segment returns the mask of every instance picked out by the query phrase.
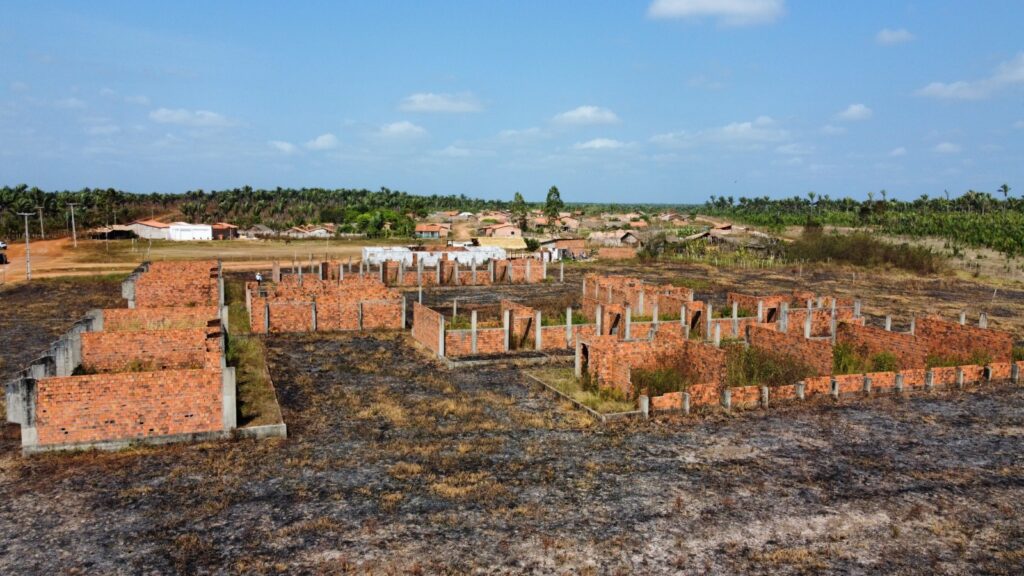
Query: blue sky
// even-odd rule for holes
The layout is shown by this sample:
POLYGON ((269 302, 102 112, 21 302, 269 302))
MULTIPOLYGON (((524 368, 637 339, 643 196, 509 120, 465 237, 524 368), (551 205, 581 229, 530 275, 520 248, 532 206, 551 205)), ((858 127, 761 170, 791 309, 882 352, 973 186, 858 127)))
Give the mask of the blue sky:
POLYGON ((1024 3, 1017 1, 837 2, 766 0, 698 0, 521 2, 167 2, 6 2, 0 10, 0 184, 26 183, 48 189, 110 186, 140 192, 256 186, 387 187, 418 193, 460 194, 509 199, 516 190, 536 201, 555 183, 569 201, 701 202, 711 195, 753 196, 815 193, 862 198, 884 187, 893 198, 994 189, 1004 182, 1024 192, 1024 85, 1024 3))

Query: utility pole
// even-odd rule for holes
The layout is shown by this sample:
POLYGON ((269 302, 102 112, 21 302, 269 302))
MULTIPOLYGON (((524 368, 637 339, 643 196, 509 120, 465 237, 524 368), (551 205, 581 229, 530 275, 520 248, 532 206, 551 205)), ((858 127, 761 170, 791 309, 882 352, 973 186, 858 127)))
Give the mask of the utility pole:
POLYGON ((30 251, 29 230, 28 217, 36 214, 33 213, 17 213, 24 217, 25 225, 25 238, 26 248, 25 252, 26 264, 26 280, 31 280, 31 268, 30 251))
POLYGON ((39 217, 39 221, 41 234, 41 239, 45 239, 45 235, 43 219, 43 206, 37 206, 38 213, 39 217))
POLYGON ((77 249, 77 237, 75 225, 75 216, 74 209, 76 205, 75 203, 67 203, 71 210, 71 218, 73 241, 73 246, 77 249))

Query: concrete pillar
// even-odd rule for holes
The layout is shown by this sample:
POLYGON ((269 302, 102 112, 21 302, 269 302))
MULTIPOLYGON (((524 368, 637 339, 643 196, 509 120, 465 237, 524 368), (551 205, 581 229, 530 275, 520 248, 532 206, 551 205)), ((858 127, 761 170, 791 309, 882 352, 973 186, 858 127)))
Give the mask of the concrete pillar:
POLYGON ((659 305, 656 301, 652 306, 652 320, 654 329, 656 330, 659 324, 659 305))
POLYGON ((1019 384, 1020 376, 1020 366, 1016 363, 1011 364, 1011 382, 1014 384, 1019 384))
POLYGON ((909 333, 913 336, 916 332, 916 317, 912 316, 910 322, 910 328, 909 333))
POLYGON ((437 259, 435 274, 436 278, 436 285, 440 286, 442 283, 442 262, 439 257, 438 261, 437 259))
POLYGON ((477 354, 478 350, 477 316, 477 311, 473 310, 470 315, 471 331, 471 354, 477 354))
POLYGON ((345 268, 344 263, 339 263, 338 277, 339 283, 343 281, 344 280, 345 268))
POLYGON ((358 315, 357 320, 358 318, 358 330, 361 331, 364 329, 364 312, 363 301, 359 301, 357 309, 358 315))
POLYGON ((510 346, 511 314, 510 310, 504 310, 502 315, 503 317, 503 333, 504 331, 503 348, 506 353, 510 350, 510 346))
POLYGON ((421 305, 423 301, 423 289, 422 284, 418 286, 418 301, 421 305))
POLYGON ((272 264, 272 271, 271 278, 273 282, 278 283, 281 281, 281 269, 280 262, 275 260, 272 264))
POLYGON ((420 287, 420 290, 422 290, 423 280, 423 262, 420 258, 417 261, 417 283, 420 287))
POLYGON ((314 300, 311 304, 311 331, 316 333, 317 329, 317 310, 316 303, 314 300))
POLYGON ((531 265, 532 259, 527 258, 525 262, 525 283, 529 284, 531 281, 531 265))
POLYGON ((904 377, 902 373, 897 373, 895 377, 894 383, 894 387, 895 393, 900 394, 903 392, 904 384, 904 377))
POLYGON ((690 414, 691 397, 689 392, 683 392, 682 397, 682 410, 683 414, 688 415, 690 414))
POLYGON ((778 326, 779 331, 786 333, 788 332, 788 325, 789 321, 788 312, 788 303, 784 302, 780 305, 779 319, 778 326))
POLYGON ((560 283, 564 283, 564 261, 560 261, 559 266, 559 281, 560 283))
POLYGON ((769 390, 768 386, 760 386, 760 401, 762 408, 769 408, 769 390))
POLYGON ((582 342, 577 341, 575 345, 574 372, 576 378, 582 378, 582 342))
POLYGON ((839 388, 838 381, 834 378, 830 378, 830 392, 833 399, 839 399, 839 388))
POLYGON ((382 284, 386 284, 385 267, 384 262, 379 263, 379 279, 382 284))
POLYGON ((405 265, 404 260, 400 260, 399 263, 398 274, 396 280, 396 285, 401 286, 404 284, 405 269, 405 265))
POLYGON ((477 285, 477 263, 475 259, 471 263, 471 277, 473 285, 477 285))
POLYGON ((872 380, 870 376, 865 375, 863 381, 863 390, 866 395, 870 395, 872 390, 872 380))
POLYGON ((639 395, 639 409, 644 419, 649 419, 650 406, 649 397, 646 395, 639 395))
POLYGON ((738 303, 734 301, 732 304, 732 333, 735 338, 739 336, 738 307, 738 303))
POLYGON ((303 283, 303 271, 302 266, 298 266, 298 284, 301 286, 303 283))
POLYGON ((804 326, 804 338, 810 338, 812 331, 812 321, 811 316, 812 315, 808 314, 805 319, 804 326))
POLYGON ((318 268, 318 272, 320 280, 325 280, 324 269, 322 261, 317 263, 318 268))
POLYGON ((438 355, 443 358, 445 355, 445 320, 442 315, 439 322, 438 339, 438 355))
POLYGON ((496 282, 495 269, 495 264, 493 260, 488 260, 488 272, 490 280, 492 284, 496 282))
POLYGON ((979 317, 979 328, 986 329, 988 328, 988 318, 986 313, 981 313, 979 317))
POLYGON ((263 306, 265 307, 264 312, 264 329, 265 333, 270 333, 271 324, 270 313, 270 306, 268 302, 263 306))
POLYGON ((625 319, 624 338, 627 340, 631 339, 631 328, 632 314, 631 307, 627 305, 625 308, 625 319))
POLYGON ((854 301, 854 313, 853 313, 855 318, 859 318, 861 315, 861 301, 858 299, 854 301))
POLYGON ((966 325, 966 312, 962 310, 959 314, 959 324, 962 325, 966 325))
POLYGON ((598 304, 595 309, 596 325, 596 331, 598 336, 604 335, 603 332, 603 310, 602 305, 598 304))
POLYGON ((804 381, 798 381, 795 386, 795 390, 797 398, 802 401, 805 400, 805 389, 806 385, 804 381))
POLYGON ((960 367, 956 367, 956 384, 957 388, 963 388, 964 384, 965 375, 963 369, 960 367))
POLYGON ((571 306, 566 308, 566 340, 567 346, 572 346, 573 330, 573 311, 571 306))
POLYGON ((453 284, 457 286, 460 284, 460 269, 459 262, 457 259, 453 261, 453 284))
POLYGON ((222 424, 223 430, 234 430, 237 426, 236 400, 237 396, 236 373, 234 367, 224 367, 222 370, 222 424))
POLYGON ((758 300, 757 305, 757 314, 756 319, 757 323, 764 323, 764 304, 763 300, 758 300))
POLYGON ((538 309, 535 313, 534 323, 535 333, 535 338, 534 349, 539 351, 543 349, 542 326, 542 313, 538 309))
POLYGON ((452 313, 453 317, 457 317, 458 311, 458 297, 454 298, 453 299, 452 307, 453 311, 452 313))
POLYGON ((401 329, 403 330, 407 328, 407 304, 406 299, 404 295, 402 295, 401 300, 401 329))
POLYGON ((885 318, 884 325, 884 329, 887 331, 891 331, 892 327, 892 317, 888 314, 885 318))
POLYGON ((721 397, 721 403, 723 407, 727 410, 731 410, 731 390, 727 387, 723 389, 721 397))
POLYGON ((705 340, 711 337, 712 329, 712 324, 713 310, 712 305, 708 303, 705 310, 706 316, 706 327, 704 335, 705 340))
POLYGON ((721 324, 717 322, 714 326, 714 332, 713 343, 716 348, 720 347, 721 341, 721 324))
POLYGON ((689 326, 688 317, 687 319, 688 313, 688 308, 685 303, 680 306, 680 312, 679 316, 680 324, 684 329, 689 326))
POLYGON ((934 386, 934 374, 932 370, 928 369, 925 375, 925 390, 929 391, 933 390, 934 386))
POLYGON ((547 260, 542 260, 542 280, 546 280, 547 278, 547 260))
POLYGON ((224 279, 221 275, 217 280, 218 294, 218 306, 224 306, 225 302, 225 292, 224 279))
POLYGON ((644 292, 640 291, 638 294, 638 305, 639 315, 644 317, 645 310, 644 292))

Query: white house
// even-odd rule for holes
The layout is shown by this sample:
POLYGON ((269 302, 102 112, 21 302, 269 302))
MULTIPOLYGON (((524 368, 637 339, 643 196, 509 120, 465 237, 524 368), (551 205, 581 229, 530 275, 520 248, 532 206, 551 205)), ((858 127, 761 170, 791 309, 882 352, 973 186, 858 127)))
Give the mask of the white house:
POLYGON ((170 223, 168 239, 176 241, 188 241, 213 240, 212 226, 205 224, 191 224, 183 222, 170 223))
POLYGON ((126 225, 137 237, 145 239, 160 239, 165 240, 169 239, 169 224, 152 220, 138 220, 126 225))

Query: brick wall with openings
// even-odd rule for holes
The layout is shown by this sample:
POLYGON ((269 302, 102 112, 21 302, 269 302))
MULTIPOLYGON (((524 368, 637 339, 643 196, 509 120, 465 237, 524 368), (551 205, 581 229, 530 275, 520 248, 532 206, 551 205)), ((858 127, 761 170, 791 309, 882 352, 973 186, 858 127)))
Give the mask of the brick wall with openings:
POLYGON ((931 316, 916 319, 915 335, 925 342, 932 354, 946 356, 953 354, 966 358, 976 354, 989 356, 993 362, 1008 362, 1012 360, 1013 337, 1010 333, 992 329, 987 329, 946 321, 940 318, 931 316))
POLYGON ((633 394, 629 371, 636 369, 655 369, 681 363, 691 367, 698 381, 718 386, 724 382, 726 354, 724 350, 698 342, 683 340, 679 335, 661 332, 654 340, 637 340, 623 341, 614 336, 593 337, 586 341, 588 358, 587 370, 590 377, 596 379, 599 386, 618 390, 626 395, 633 394))
POLYGON ((765 351, 789 356, 798 359, 813 369, 816 375, 831 375, 833 363, 833 353, 831 343, 825 340, 804 339, 802 334, 784 333, 776 331, 774 326, 752 325, 747 328, 747 339, 751 346, 765 351))
POLYGON ((81 335, 82 355, 82 367, 90 372, 130 372, 178 369, 220 369, 220 331, 205 328, 194 329, 114 332, 86 332, 81 335))
POLYGON ((435 353, 439 353, 439 328, 443 318, 441 314, 417 302, 413 302, 413 318, 412 335, 414 339, 435 353))
POLYGON ((148 271, 141 274, 135 281, 135 308, 179 306, 217 306, 218 300, 217 265, 215 261, 167 261, 151 263, 148 271))
MULTIPOLYGON (((811 336, 816 337, 830 336, 832 316, 830 308, 813 308, 811 312, 811 336)), ((788 319, 788 332, 803 334, 805 321, 808 312, 806 308, 789 308, 788 319)), ((863 324, 865 319, 853 317, 853 307, 845 307, 836 309, 836 319, 837 325, 842 322, 863 324)))
POLYGON ((297 275, 285 276, 279 284, 264 283, 260 288, 255 282, 246 285, 251 295, 250 320, 253 332, 262 333, 266 331, 265 315, 266 305, 270 306, 270 332, 299 332, 313 330, 313 303, 316 302, 317 313, 316 330, 323 331, 359 330, 360 305, 362 305, 363 329, 386 328, 401 328, 403 324, 401 294, 397 291, 387 287, 376 277, 361 277, 347 274, 343 280, 320 280, 314 275, 306 275, 300 284, 297 275))
POLYGON ((223 429, 222 410, 222 383, 220 370, 167 370, 152 372, 139 372, 46 378, 38 381, 37 412, 36 427, 40 446, 74 443, 136 439, 149 437, 217 431, 223 429))
POLYGON ((501 314, 503 319, 506 310, 510 312, 511 329, 510 334, 510 347, 513 349, 532 349, 534 346, 534 333, 535 309, 512 301, 504 299, 500 301, 501 314))
POLYGON ((129 309, 125 308, 103 309, 103 332, 197 328, 205 328, 210 320, 216 320, 218 316, 217 306, 198 306, 196 307, 162 307, 129 309))
POLYGON ((838 325, 836 336, 836 344, 848 344, 860 355, 866 358, 883 353, 890 353, 896 356, 900 368, 924 368, 930 351, 927 343, 914 335, 907 333, 887 331, 878 327, 863 326, 847 322, 843 322, 838 325))
MULTIPOLYGON (((500 328, 483 328, 477 330, 477 355, 489 355, 504 353, 504 330, 500 328)), ((446 331, 446 357, 459 357, 472 355, 472 343, 471 330, 465 329, 446 331)))

